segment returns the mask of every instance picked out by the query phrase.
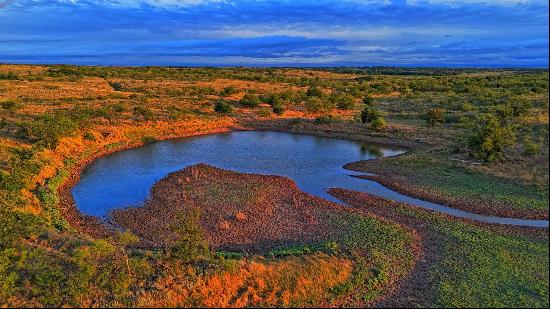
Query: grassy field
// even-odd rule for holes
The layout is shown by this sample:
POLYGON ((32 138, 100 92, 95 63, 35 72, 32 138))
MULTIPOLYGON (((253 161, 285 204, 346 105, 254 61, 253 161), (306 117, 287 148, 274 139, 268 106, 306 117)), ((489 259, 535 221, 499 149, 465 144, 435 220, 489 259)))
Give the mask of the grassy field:
POLYGON ((486 173, 477 166, 458 161, 450 160, 446 154, 438 151, 429 151, 418 150, 395 157, 386 158, 372 162, 367 161, 348 164, 349 168, 377 174, 384 183, 397 190, 416 196, 473 212, 501 216, 523 218, 548 219, 548 185, 534 181, 527 182, 517 178, 507 177, 495 177, 486 173))
POLYGON ((547 307, 549 303, 549 291, 548 232, 523 228, 492 228, 459 221, 442 215, 417 209, 397 203, 392 203, 363 194, 352 193, 346 190, 336 190, 335 196, 339 197, 361 210, 390 218, 407 226, 416 226, 426 248, 424 259, 427 263, 422 275, 414 278, 411 284, 417 286, 426 285, 426 290, 411 295, 395 296, 399 305, 410 303, 420 306, 457 307, 547 307), (402 298, 411 297, 404 302, 402 298))
MULTIPOLYGON (((66 192, 74 184, 83 165, 103 154, 163 139, 219 132, 241 128, 273 129, 411 146, 414 150, 404 155, 351 166, 381 175, 384 184, 413 195, 473 212, 527 218, 548 218, 548 70, 506 70, 362 68, 306 69, 276 68, 217 68, 103 67, 0 65, 0 305, 23 306, 196 306, 256 305, 277 306, 349 305, 391 300, 385 293, 405 277, 387 275, 389 270, 402 268, 402 275, 415 250, 398 251, 427 225, 442 241, 436 248, 422 247, 424 251, 436 250, 439 258, 429 263, 428 296, 423 302, 399 303, 403 305, 442 306, 548 306, 548 246, 547 231, 533 235, 457 222, 403 207, 399 216, 410 218, 392 225, 371 216, 339 214, 333 221, 351 227, 346 237, 334 239, 347 253, 335 255, 327 251, 301 247, 273 248, 272 254, 248 256, 233 252, 189 260, 176 256, 171 248, 148 250, 136 247, 137 237, 129 233, 101 237, 88 232, 98 222, 79 215, 66 192), (368 260, 351 253, 355 251, 369 252, 368 260), (222 297, 224 289, 234 291, 222 297)), ((217 201, 224 192, 212 187, 208 194, 217 201)), ((253 186, 245 192, 263 190, 253 186)), ((243 198, 235 193, 235 202, 243 198)))

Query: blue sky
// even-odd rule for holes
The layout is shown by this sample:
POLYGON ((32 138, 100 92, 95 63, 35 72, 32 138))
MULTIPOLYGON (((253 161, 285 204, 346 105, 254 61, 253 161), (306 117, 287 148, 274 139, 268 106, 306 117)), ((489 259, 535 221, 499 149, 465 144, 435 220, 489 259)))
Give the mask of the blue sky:
POLYGON ((303 66, 369 66, 373 65, 402 66, 532 67, 548 67, 548 0, 398 0, 307 0, 303 1, 237 0, 0 0, 0 62, 19 63, 56 63, 122 65, 303 66))

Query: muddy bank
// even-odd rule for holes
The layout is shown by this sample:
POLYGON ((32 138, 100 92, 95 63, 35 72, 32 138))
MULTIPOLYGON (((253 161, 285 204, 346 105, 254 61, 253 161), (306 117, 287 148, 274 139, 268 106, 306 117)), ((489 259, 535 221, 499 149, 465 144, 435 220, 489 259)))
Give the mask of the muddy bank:
POLYGON ((360 161, 347 164, 343 167, 349 170, 367 173, 373 173, 377 175, 362 175, 356 177, 375 181, 388 188, 404 195, 458 209, 477 214, 509 218, 527 219, 534 220, 548 220, 548 212, 541 210, 524 210, 505 207, 499 202, 495 201, 493 202, 479 199, 474 196, 469 196, 468 199, 460 198, 452 198, 441 194, 434 190, 414 183, 409 179, 394 174, 376 166, 376 162, 372 161, 390 160, 393 158, 381 158, 370 161, 360 161))
POLYGON ((293 181, 285 177, 247 174, 223 170, 203 164, 198 164, 170 174, 156 183, 151 190, 149 198, 142 207, 134 207, 114 210, 109 215, 114 224, 131 230, 151 247, 166 247, 172 245, 178 236, 173 232, 173 226, 179 223, 176 218, 181 209, 193 207, 201 210, 201 223, 207 241, 214 249, 249 252, 259 252, 276 247, 307 243, 321 242, 338 234, 346 228, 337 229, 331 219, 335 211, 344 210, 342 206, 308 194, 299 190, 293 181))

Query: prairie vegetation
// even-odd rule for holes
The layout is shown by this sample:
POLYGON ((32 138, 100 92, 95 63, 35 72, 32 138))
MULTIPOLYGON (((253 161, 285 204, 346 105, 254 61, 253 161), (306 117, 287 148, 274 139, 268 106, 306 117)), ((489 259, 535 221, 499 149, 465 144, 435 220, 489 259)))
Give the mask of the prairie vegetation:
MULTIPOLYGON (((410 194, 473 212, 524 218, 548 218, 548 70, 502 70, 374 68, 298 69, 282 68, 205 68, 46 66, 0 65, 0 306, 278 306, 361 305, 393 299, 390 293, 408 273, 418 268, 419 255, 430 243, 413 246, 423 223, 433 227, 444 241, 441 261, 433 263, 426 306, 548 306, 548 230, 525 236, 524 230, 488 228, 400 208, 401 216, 412 217, 418 225, 382 219, 393 204, 379 199, 372 205, 363 200, 359 204, 383 209, 376 213, 337 212, 329 221, 349 228, 344 235, 320 241, 295 242, 246 254, 243 250, 225 251, 212 245, 197 213, 184 213, 173 230, 176 245, 165 248, 142 246, 148 237, 127 233, 96 235, 87 226, 97 224, 90 218, 78 215, 66 194, 83 164, 101 155, 157 140, 216 132, 238 128, 262 128, 413 145, 415 149, 401 156, 351 166, 356 169, 377 173, 387 185, 410 194)), ((235 205, 245 205, 266 188, 252 187, 247 192, 237 178, 235 182, 201 187, 212 200, 232 191, 235 205)), ((252 217, 242 209, 216 226, 226 232, 252 217)))

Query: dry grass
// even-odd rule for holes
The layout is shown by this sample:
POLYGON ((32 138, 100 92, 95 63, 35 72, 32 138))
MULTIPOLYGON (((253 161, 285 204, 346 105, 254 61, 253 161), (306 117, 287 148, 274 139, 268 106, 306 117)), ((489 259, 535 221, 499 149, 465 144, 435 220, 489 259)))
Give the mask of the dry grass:
POLYGON ((330 256, 323 254, 315 254, 307 257, 291 257, 275 261, 270 261, 258 259, 250 260, 244 260, 237 262, 233 271, 225 271, 207 276, 192 282, 187 281, 188 275, 185 268, 180 268, 173 273, 157 279, 154 291, 144 293, 138 301, 139 307, 216 307, 220 308, 231 307, 282 307, 308 305, 327 299, 329 289, 344 282, 350 277, 352 270, 352 262, 346 259, 330 256))

